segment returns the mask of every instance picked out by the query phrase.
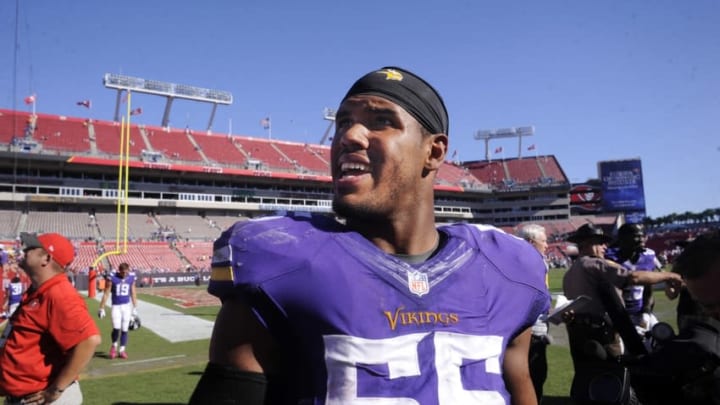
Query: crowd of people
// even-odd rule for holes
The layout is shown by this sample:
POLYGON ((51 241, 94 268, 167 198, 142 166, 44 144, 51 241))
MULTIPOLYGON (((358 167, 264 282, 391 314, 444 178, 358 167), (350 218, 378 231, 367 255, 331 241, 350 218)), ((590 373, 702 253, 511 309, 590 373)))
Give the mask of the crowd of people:
MULTIPOLYGON (((590 222, 579 227, 566 239, 576 247, 563 280, 563 293, 569 304, 553 311, 548 282, 548 236, 542 225, 528 224, 512 235, 490 226, 461 223, 437 226, 434 213, 434 182, 439 168, 448 157, 449 116, 438 91, 418 75, 398 67, 386 67, 365 74, 350 86, 337 111, 331 154, 334 217, 296 213, 237 222, 214 241, 209 292, 222 300, 209 347, 208 362, 189 400, 190 404, 334 404, 357 403, 485 404, 535 405, 543 402, 544 385, 548 375, 547 346, 552 343, 549 320, 561 317, 568 335, 574 373, 569 392, 575 404, 711 404, 720 401, 720 232, 713 231, 684 244, 671 272, 662 269, 639 224, 623 224, 614 235, 590 222), (652 285, 663 284, 668 299, 683 298, 678 335, 656 333, 662 325, 654 315, 652 285), (649 394, 646 383, 666 380, 661 396, 649 394)), ((70 241, 58 234, 22 234, 18 266, 29 282, 20 284, 19 303, 13 277, 8 284, 6 310, 10 315, 0 341, 0 393, 8 404, 81 404, 83 395, 76 377, 94 355, 102 337, 84 302, 65 274, 76 253, 70 241)), ((111 344, 107 357, 126 359, 130 323, 137 314, 136 277, 124 262, 107 277, 97 317, 105 318, 105 304, 111 302, 111 344)))

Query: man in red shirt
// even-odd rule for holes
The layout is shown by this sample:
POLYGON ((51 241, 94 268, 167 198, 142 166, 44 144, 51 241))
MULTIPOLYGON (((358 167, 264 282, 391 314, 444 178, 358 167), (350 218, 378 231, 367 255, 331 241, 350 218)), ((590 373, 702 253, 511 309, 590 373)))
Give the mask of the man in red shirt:
POLYGON ((5 404, 82 404, 82 395, 77 379, 80 372, 89 362, 101 340, 99 331, 88 311, 85 302, 70 283, 64 269, 74 260, 74 249, 70 241, 60 234, 52 233, 37 235, 23 233, 21 237, 24 255, 20 264, 31 280, 31 287, 26 293, 19 307, 10 319, 8 325, 0 338, 0 394, 5 396, 5 404))

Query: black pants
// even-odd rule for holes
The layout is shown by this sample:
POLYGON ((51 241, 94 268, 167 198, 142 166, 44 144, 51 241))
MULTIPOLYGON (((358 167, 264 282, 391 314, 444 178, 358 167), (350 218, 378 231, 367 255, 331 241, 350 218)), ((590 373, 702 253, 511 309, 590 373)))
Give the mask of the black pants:
POLYGON ((547 378, 548 371, 546 351, 547 353, 547 340, 543 337, 532 335, 529 351, 529 370, 537 398, 538 404, 540 404, 543 394, 543 385, 547 378))

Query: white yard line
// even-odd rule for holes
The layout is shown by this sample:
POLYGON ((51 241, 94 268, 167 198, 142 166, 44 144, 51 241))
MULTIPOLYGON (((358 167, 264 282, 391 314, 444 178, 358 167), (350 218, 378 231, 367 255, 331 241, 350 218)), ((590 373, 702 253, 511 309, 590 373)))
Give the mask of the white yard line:
MULTIPOLYGON (((187 341, 206 339, 210 338, 214 323, 194 316, 188 315, 154 304, 140 300, 138 300, 138 312, 141 320, 142 328, 147 328, 161 337, 173 343, 187 341)), ((98 294, 95 299, 100 301, 102 294, 98 294)))
POLYGON ((125 361, 112 363, 112 366, 124 366, 133 364, 137 364, 153 362, 161 361, 180 358, 186 357, 186 355, 178 355, 161 357, 145 359, 141 360, 129 361, 125 361))

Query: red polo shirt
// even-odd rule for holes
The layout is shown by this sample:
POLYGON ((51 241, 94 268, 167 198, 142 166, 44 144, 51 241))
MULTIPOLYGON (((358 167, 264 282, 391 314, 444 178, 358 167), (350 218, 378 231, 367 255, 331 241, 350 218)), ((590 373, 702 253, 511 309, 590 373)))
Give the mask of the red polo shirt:
POLYGON ((87 308, 84 300, 69 282, 64 272, 43 283, 37 290, 25 294, 22 303, 11 319, 7 327, 13 327, 0 354, 0 391, 13 396, 22 396, 45 389, 63 367, 67 359, 67 352, 80 342, 94 335, 99 335, 99 331, 87 308))

